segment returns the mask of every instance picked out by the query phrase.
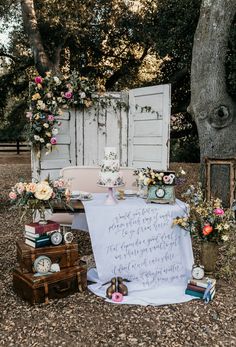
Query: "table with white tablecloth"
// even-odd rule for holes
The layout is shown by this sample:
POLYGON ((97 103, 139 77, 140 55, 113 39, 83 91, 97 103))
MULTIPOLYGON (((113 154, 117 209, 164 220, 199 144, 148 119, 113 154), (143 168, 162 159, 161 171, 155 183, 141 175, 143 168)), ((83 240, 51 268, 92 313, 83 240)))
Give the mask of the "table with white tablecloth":
POLYGON ((193 256, 190 236, 188 232, 172 224, 173 218, 185 215, 187 211, 185 204, 178 199, 174 205, 162 204, 149 204, 142 198, 132 197, 121 200, 115 205, 111 206, 103 205, 107 195, 102 193, 93 195, 93 200, 84 202, 85 215, 81 214, 75 214, 72 227, 76 229, 89 230, 96 265, 96 269, 88 271, 88 279, 97 283, 89 286, 90 290, 100 296, 105 297, 107 285, 103 285, 114 277, 119 276, 128 280, 127 284, 129 291, 129 295, 125 297, 122 303, 149 305, 157 305, 182 302, 193 299, 184 293, 186 288, 187 281, 190 276, 193 263, 193 256))

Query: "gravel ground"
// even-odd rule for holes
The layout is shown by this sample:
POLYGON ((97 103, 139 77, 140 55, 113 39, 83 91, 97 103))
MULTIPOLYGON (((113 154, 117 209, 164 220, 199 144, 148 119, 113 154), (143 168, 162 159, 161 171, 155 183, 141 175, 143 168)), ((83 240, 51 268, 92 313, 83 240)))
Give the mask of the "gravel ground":
MULTIPOLYGON (((64 299, 55 300, 46 305, 40 305, 33 307, 16 296, 12 287, 12 271, 16 264, 15 240, 22 238, 23 224, 19 224, 19 216, 17 211, 8 209, 7 200, 7 193, 10 187, 21 177, 30 180, 30 165, 24 164, 1 164, 0 169, 0 221, 2 226, 0 234, 0 261, 1 275, 0 289, 1 293, 0 310, 1 323, 0 338, 0 347, 9 346, 17 347, 46 346, 112 346, 142 346, 146 347, 157 346, 199 346, 204 347, 210 345, 215 346, 236 346, 236 334, 235 281, 227 282, 224 276, 217 272, 217 293, 214 300, 209 305, 197 300, 182 304, 168 305, 157 307, 147 307, 126 305, 122 306, 105 303, 102 298, 95 297, 91 292, 77 293, 64 299)), ((84 233, 79 233, 80 250, 83 255, 91 257, 92 252, 89 237, 84 233)), ((190 173, 188 183, 196 182, 198 175, 198 169, 196 165, 187 164, 183 167, 190 173)), ((194 245, 195 255, 198 256, 198 247, 194 245)), ((218 269, 224 266, 220 263, 218 269)))

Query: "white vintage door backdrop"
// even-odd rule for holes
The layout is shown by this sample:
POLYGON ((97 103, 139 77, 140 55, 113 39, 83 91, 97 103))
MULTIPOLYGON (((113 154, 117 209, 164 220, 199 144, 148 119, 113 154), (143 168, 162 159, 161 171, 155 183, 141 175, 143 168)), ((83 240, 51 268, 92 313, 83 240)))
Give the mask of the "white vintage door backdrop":
POLYGON ((136 168, 149 167, 166 170, 169 164, 169 135, 170 113, 170 85, 160 85, 134 89, 128 92, 116 93, 111 93, 110 95, 114 101, 107 109, 92 108, 81 111, 71 109, 60 118, 62 123, 57 137, 58 143, 52 153, 46 155, 44 152, 39 160, 33 152, 32 155, 32 177, 39 179, 46 178, 49 173, 51 178, 55 178, 59 176, 60 169, 64 167, 78 165, 91 166, 100 165, 104 155, 104 146, 111 146, 118 147, 121 166, 128 166, 136 168), (127 111, 125 108, 117 108, 116 100, 124 102, 128 105, 127 111), (147 106, 151 106, 151 111, 141 110, 147 106))

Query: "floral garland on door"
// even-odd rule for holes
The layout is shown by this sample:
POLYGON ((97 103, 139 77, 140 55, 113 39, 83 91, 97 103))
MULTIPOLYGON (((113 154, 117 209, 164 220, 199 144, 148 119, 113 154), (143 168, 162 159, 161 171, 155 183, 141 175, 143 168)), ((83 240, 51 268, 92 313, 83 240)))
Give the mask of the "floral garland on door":
MULTIPOLYGON (((57 77, 50 72, 47 72, 44 78, 40 76, 35 77, 33 82, 30 83, 30 106, 26 116, 30 121, 30 128, 28 136, 31 145, 36 152, 38 157, 40 157, 42 149, 46 149, 46 154, 49 154, 57 143, 57 136, 61 122, 59 119, 62 115, 64 110, 70 107, 91 107, 99 98, 91 95, 95 92, 98 92, 98 88, 96 89, 94 84, 88 79, 79 75, 75 72, 68 76, 57 77)), ((100 87, 99 89, 100 95, 105 89, 100 87)))

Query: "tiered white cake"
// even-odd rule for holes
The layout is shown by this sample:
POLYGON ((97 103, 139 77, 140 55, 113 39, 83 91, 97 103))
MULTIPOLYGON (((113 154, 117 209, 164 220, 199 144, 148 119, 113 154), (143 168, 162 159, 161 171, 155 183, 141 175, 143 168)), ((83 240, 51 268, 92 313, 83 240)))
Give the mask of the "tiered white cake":
POLYGON ((120 170, 118 157, 117 153, 117 149, 114 147, 105 147, 105 156, 101 166, 101 169, 99 177, 99 182, 97 182, 101 185, 113 187, 111 186, 118 186, 123 184, 123 181, 119 170, 120 170))

